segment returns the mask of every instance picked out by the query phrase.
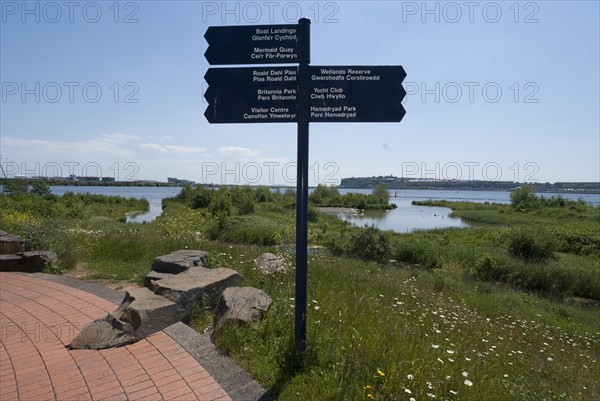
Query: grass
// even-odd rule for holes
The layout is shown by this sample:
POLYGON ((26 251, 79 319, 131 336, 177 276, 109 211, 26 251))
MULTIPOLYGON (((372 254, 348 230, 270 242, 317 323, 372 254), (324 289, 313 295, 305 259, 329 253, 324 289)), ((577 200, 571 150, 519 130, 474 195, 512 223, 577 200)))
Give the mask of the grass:
MULTIPOLYGON (((210 267, 236 268, 245 278, 244 285, 262 289, 274 299, 264 321, 253 327, 229 326, 215 341, 220 349, 230 355, 279 400, 446 400, 593 400, 600 392, 600 305, 600 272, 598 247, 599 209, 590 208, 547 208, 518 213, 508 205, 443 203, 454 209, 453 213, 476 224, 472 228, 423 231, 399 235, 354 227, 331 216, 316 214, 309 225, 310 245, 326 245, 335 250, 308 256, 308 347, 305 360, 298 360, 293 351, 294 293, 294 269, 264 277, 254 265, 253 259, 265 251, 277 252, 277 246, 293 243, 294 211, 287 198, 256 201, 253 213, 239 215, 234 203, 228 215, 210 212, 207 206, 192 210, 186 202, 166 201, 163 215, 151 224, 121 223, 118 218, 135 204, 116 211, 113 205, 99 203, 81 204, 78 216, 43 217, 37 210, 46 210, 34 201, 17 204, 0 196, 0 228, 32 236, 40 246, 71 253, 71 259, 85 265, 94 278, 140 283, 154 257, 181 248, 208 250, 210 267), (533 261, 510 254, 509 245, 515 230, 527 228, 553 239, 550 257, 533 261), (372 253, 378 262, 369 259, 372 253)), ((190 324, 201 333, 214 323, 209 311, 199 309, 190 324)), ((293 254, 282 254, 291 268, 294 264, 293 254)))
MULTIPOLYGON (((265 321, 256 329, 240 327, 225 333, 216 343, 234 357, 281 400, 366 400, 368 393, 381 400, 409 399, 407 388, 416 399, 427 399, 430 393, 438 399, 535 400, 558 397, 563 391, 567 400, 588 400, 600 391, 598 359, 600 355, 600 328, 593 315, 598 311, 558 303, 500 285, 475 282, 449 273, 380 266, 350 259, 326 256, 313 256, 309 262, 309 280, 308 357, 305 365, 293 368, 288 357, 293 323, 293 273, 281 275, 268 281, 246 273, 246 285, 260 286, 276 299, 265 321), (464 380, 472 380, 473 386, 464 385, 464 380)), ((251 269, 251 264, 246 260, 238 265, 251 269)))

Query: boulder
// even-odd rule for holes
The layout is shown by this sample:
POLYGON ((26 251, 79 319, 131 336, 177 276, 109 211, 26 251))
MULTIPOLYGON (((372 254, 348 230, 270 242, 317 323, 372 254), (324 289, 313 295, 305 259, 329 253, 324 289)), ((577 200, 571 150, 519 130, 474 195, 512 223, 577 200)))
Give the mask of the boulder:
POLYGON ((239 273, 234 270, 225 268, 212 269, 208 269, 200 267, 193 267, 186 271, 174 276, 160 280, 154 283, 154 292, 176 303, 189 314, 196 303, 202 301, 208 306, 215 306, 224 290, 229 287, 238 285, 242 282, 243 278, 239 273))
POLYGON ((33 272, 41 272, 47 264, 58 261, 58 257, 56 253, 48 251, 31 251, 27 252, 21 252, 16 254, 4 255, 0 255, 0 271, 10 271, 33 272))
POLYGON ((270 253, 263 253, 257 257, 254 261, 257 267, 259 267, 263 274, 271 274, 285 271, 286 267, 285 265, 285 261, 274 254, 270 253))
MULTIPOLYGON (((200 302, 210 307, 216 307, 226 289, 240 284, 244 278, 237 272, 228 268, 208 269, 202 266, 206 261, 207 253, 202 251, 191 251, 183 250, 156 258, 152 271, 145 276, 145 285, 152 288, 140 288, 129 291, 119 307, 104 318, 88 324, 72 342, 69 347, 75 349, 101 349, 122 346, 136 341, 180 321, 189 319, 195 305, 200 302)), ((223 313, 224 321, 235 319, 252 321, 261 317, 272 301, 265 293, 252 295, 242 288, 243 292, 236 291, 224 301, 223 313), (246 310, 241 306, 248 304, 246 310)))
POLYGON ((22 253, 23 257, 22 263, 30 269, 39 269, 39 271, 43 270, 43 269, 47 263, 53 263, 58 261, 58 257, 56 253, 48 251, 31 251, 22 253))
POLYGON ((198 266, 204 267, 206 265, 208 258, 208 253, 204 251, 192 250, 178 250, 180 251, 175 251, 167 255, 163 255, 156 258, 153 263, 151 269, 156 272, 163 273, 177 274, 187 270, 191 267, 198 266))
POLYGON ((228 323, 233 321, 244 324, 251 324, 263 319, 273 300, 265 293, 262 290, 250 287, 230 287, 224 290, 217 307, 217 316, 219 319, 215 327, 213 335, 217 335, 220 330, 228 323))
POLYGON ((132 343, 136 341, 131 329, 130 325, 125 324, 115 319, 107 319, 99 319, 85 326, 77 336, 72 341, 69 345, 68 349, 91 349, 96 350, 116 347, 132 343))
POLYGON ((100 319, 88 324, 72 342, 69 347, 73 349, 102 349, 121 346, 137 341, 163 329, 179 321, 185 317, 184 312, 175 303, 155 294, 147 288, 138 288, 128 292, 118 309, 107 315, 104 319, 100 319))
POLYGON ((151 271, 145 275, 144 282, 144 286, 149 289, 153 291, 154 286, 153 282, 156 281, 173 276, 173 274, 167 273, 161 273, 153 270, 151 271))
POLYGON ((138 288, 127 292, 126 296, 122 303, 116 311, 110 313, 109 315, 120 321, 131 324, 135 337, 139 339, 151 334, 179 321, 185 317, 183 312, 177 304, 161 296, 155 294, 150 290, 146 288, 138 288))
POLYGON ((25 241, 21 237, 14 235, 9 234, 1 229, 0 231, 0 255, 16 254, 24 251, 24 245, 25 241))
POLYGON ((19 271, 21 266, 20 267, 20 262, 23 258, 22 255, 10 254, 3 255, 3 253, 0 257, 0 271, 19 271))

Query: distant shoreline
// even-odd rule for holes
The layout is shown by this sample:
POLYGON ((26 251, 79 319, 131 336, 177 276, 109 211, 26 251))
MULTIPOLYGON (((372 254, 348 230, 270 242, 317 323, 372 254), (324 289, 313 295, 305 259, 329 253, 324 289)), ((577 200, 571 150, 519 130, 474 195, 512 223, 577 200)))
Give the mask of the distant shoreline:
POLYGON ((353 177, 342 179, 339 188, 349 189, 356 188, 372 188, 381 183, 385 183, 390 191, 398 190, 444 190, 467 191, 494 191, 511 192, 523 185, 531 185, 536 193, 594 194, 600 194, 600 182, 576 182, 534 183, 522 183, 507 181, 459 180, 454 181, 450 180, 413 180, 404 178, 392 177, 353 177))
MULTIPOLYGON (((336 187, 340 189, 371 189, 380 182, 386 183, 389 191, 416 190, 476 191, 511 192, 520 186, 526 184, 503 181, 396 181, 387 183, 381 177, 371 177, 369 178, 360 178, 342 179, 342 183, 336 187)), ((579 194, 593 195, 600 194, 600 183, 592 182, 558 182, 556 183, 526 183, 533 187, 536 193, 579 194)), ((42 180, 50 186, 77 186, 112 187, 182 187, 186 184, 154 181, 82 181, 60 180, 42 180)), ((263 185, 273 188, 286 188, 295 189, 294 185, 263 185)), ((195 183, 191 185, 205 185, 209 187, 218 187, 220 184, 199 184, 195 183)), ((37 179, 24 179, 29 182, 40 181, 37 179)), ((226 186, 243 186, 245 185, 222 184, 226 186)), ((249 185, 253 187, 262 185, 249 185)))

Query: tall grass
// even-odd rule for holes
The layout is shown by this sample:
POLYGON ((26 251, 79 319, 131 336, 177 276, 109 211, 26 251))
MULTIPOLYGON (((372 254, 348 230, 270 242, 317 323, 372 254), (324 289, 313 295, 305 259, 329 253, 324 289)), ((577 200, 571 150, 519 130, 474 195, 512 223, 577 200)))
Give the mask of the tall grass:
POLYGON ((593 316, 596 312, 552 302, 501 287, 489 287, 482 291, 477 283, 449 273, 387 268, 343 257, 313 256, 309 262, 308 352, 304 363, 297 363, 290 352, 294 308, 293 273, 280 274, 267 280, 246 272, 252 269, 251 255, 234 255, 234 262, 246 276, 245 285, 259 286, 273 296, 274 302, 266 320, 256 328, 232 327, 216 340, 220 348, 234 357, 281 400, 382 400, 437 399, 486 400, 533 400, 562 398, 572 400, 591 400, 599 391, 600 326, 593 316))
MULTIPOLYGON (((294 243, 294 213, 289 197, 256 200, 254 213, 243 214, 232 199, 231 215, 223 218, 209 212, 208 206, 191 209, 186 201, 166 201, 163 215, 151 224, 121 224, 112 205, 92 207, 82 203, 76 216, 64 214, 59 221, 43 218, 45 207, 29 209, 0 197, 0 228, 24 232, 44 246, 69 249, 75 261, 83 262, 94 278, 140 282, 155 256, 184 248, 208 250, 210 267, 230 267, 244 274, 244 284, 265 290, 274 301, 264 321, 252 327, 230 326, 214 340, 220 349, 232 356, 279 400, 452 400, 594 400, 600 392, 600 322, 598 318, 600 294, 600 272, 597 249, 599 215, 597 209, 541 209, 522 213, 501 205, 453 205, 456 215, 468 215, 480 221, 475 228, 435 230, 398 235, 354 226, 316 213, 308 228, 310 244, 328 244, 337 254, 327 252, 308 256, 308 350, 303 360, 293 353, 294 291, 294 254, 282 254, 290 269, 266 277, 254 266, 253 259, 265 251, 278 252, 274 245, 294 243), (551 238, 548 258, 532 259, 511 252, 510 245, 522 228, 538 242, 541 236, 551 238)), ((199 311, 191 323, 199 332, 214 324, 209 311, 199 311)))

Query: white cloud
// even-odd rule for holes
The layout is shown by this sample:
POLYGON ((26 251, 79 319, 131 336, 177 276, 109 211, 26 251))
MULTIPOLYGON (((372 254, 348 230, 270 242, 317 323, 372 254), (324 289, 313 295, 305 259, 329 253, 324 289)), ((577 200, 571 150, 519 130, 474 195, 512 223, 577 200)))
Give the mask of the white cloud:
POLYGON ((117 143, 123 143, 129 141, 138 140, 142 139, 140 137, 132 135, 126 135, 119 133, 114 133, 112 134, 103 134, 100 138, 107 141, 117 143))
POLYGON ((133 152, 118 145, 125 141, 126 136, 119 134, 110 134, 83 141, 67 142, 69 141, 51 141, 35 139, 18 139, 10 137, 3 138, 3 146, 9 147, 26 148, 30 151, 41 151, 47 153, 74 153, 78 155, 84 154, 87 155, 96 155, 101 154, 115 156, 125 156, 132 155, 133 152))
POLYGON ((198 153, 207 153, 207 147, 195 147, 175 145, 162 145, 154 143, 146 143, 139 146, 143 149, 154 151, 162 153, 177 153, 181 154, 198 153))
POLYGON ((251 157, 260 154, 259 151, 243 147, 235 146, 223 146, 218 149, 218 152, 222 155, 228 156, 243 157, 251 157))

